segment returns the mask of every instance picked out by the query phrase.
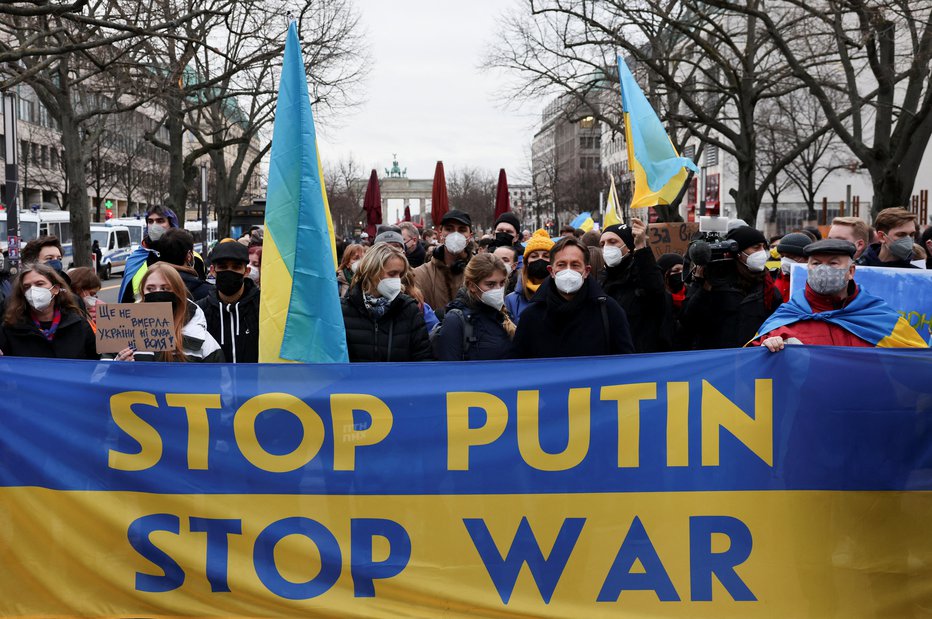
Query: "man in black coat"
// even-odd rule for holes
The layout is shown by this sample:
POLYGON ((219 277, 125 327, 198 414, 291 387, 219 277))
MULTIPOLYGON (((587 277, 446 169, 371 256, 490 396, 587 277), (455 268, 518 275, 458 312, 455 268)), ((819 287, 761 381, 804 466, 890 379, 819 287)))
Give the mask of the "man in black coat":
POLYGON ((571 235, 560 240, 551 248, 549 269, 551 276, 541 286, 531 303, 523 312, 513 342, 512 357, 519 358, 574 357, 631 353, 635 351, 625 313, 618 303, 603 293, 595 278, 590 277, 589 250, 571 235))
POLYGON ((632 332, 635 348, 640 353, 667 351, 672 348, 674 325, 672 300, 665 287, 662 273, 657 265, 653 251, 647 244, 647 227, 640 219, 632 218, 631 225, 619 224, 606 227, 600 238, 602 253, 606 266, 601 284, 606 294, 618 302, 625 312, 632 332))
POLYGON ((403 222, 399 225, 403 239, 404 251, 407 259, 411 267, 415 268, 422 265, 426 258, 426 251, 420 240, 420 234, 415 225, 410 222, 403 222))
POLYGON ((205 314, 208 332, 220 345, 226 361, 236 363, 257 363, 259 355, 259 319, 260 297, 259 288, 251 278, 247 277, 250 270, 248 247, 236 241, 229 240, 217 243, 210 255, 210 272, 216 277, 216 284, 205 297, 196 302, 205 314))

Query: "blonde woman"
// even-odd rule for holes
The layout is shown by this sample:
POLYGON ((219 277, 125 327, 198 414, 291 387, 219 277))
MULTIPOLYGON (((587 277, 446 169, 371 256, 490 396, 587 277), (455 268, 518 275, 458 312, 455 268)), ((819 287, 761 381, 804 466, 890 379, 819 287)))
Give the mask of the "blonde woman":
POLYGON ((345 296, 351 285, 356 268, 358 268, 358 261, 362 258, 366 251, 366 247, 355 243, 347 246, 344 250, 343 256, 337 271, 337 279, 339 290, 339 294, 341 298, 345 296))
POLYGON ((422 361, 430 359, 430 346, 424 319, 415 299, 406 294, 403 282, 409 279, 410 267, 402 251, 382 242, 368 249, 358 265, 352 284, 342 302, 342 307, 350 362, 422 361))
POLYGON ((504 307, 504 295, 508 270, 502 259, 493 254, 480 254, 472 258, 464 271, 464 284, 453 301, 448 305, 439 331, 433 338, 432 345, 435 358, 439 360, 490 360, 507 358, 516 327, 504 307))

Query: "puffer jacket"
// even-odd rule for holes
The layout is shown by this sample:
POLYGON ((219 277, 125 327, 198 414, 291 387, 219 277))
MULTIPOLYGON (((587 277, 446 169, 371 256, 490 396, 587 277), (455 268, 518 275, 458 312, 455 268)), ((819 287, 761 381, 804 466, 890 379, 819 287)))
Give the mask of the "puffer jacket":
POLYGON ((4 324, 0 326, 0 352, 8 356, 75 359, 97 359, 95 335, 90 325, 83 315, 62 310, 59 325, 51 342, 43 336, 32 321, 24 319, 12 325, 4 324))
POLYGON ((502 313, 481 302, 477 302, 469 296, 465 288, 461 288, 455 300, 447 306, 444 319, 438 331, 431 342, 435 358, 442 361, 463 360, 491 360, 507 358, 510 350, 511 339, 502 325, 502 313), (471 332, 468 341, 464 341, 465 321, 471 325, 471 332), (459 312, 450 312, 455 309, 459 312))
POLYGON ((226 361, 234 363, 258 363, 259 339, 259 316, 260 294, 258 286, 249 278, 244 278, 244 292, 237 302, 228 304, 221 301, 216 290, 211 291, 208 296, 196 302, 204 313, 208 332, 220 344, 226 361))
POLYGON ((392 302, 383 316, 376 320, 365 306, 361 288, 353 285, 341 301, 349 358, 351 362, 382 362, 425 361, 431 359, 429 339, 423 316, 415 299, 401 293, 392 302))

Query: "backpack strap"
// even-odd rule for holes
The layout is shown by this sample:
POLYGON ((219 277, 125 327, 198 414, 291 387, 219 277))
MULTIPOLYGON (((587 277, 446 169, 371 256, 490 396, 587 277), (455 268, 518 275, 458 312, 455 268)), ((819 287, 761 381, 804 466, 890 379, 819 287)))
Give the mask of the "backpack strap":
POLYGON ((462 356, 463 360, 465 360, 467 351, 473 343, 477 341, 474 324, 470 321, 470 315, 468 315, 459 308, 454 308, 447 311, 447 315, 456 314, 459 318, 463 325, 462 356))

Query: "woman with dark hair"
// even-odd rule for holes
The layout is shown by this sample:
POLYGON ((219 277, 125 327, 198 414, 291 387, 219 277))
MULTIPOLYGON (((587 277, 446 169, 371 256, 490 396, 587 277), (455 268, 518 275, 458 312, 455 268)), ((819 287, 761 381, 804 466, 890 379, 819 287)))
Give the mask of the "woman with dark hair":
POLYGON ((350 362, 421 361, 430 360, 430 346, 425 322, 416 300, 405 293, 404 282, 410 278, 410 267, 402 251, 386 243, 380 243, 371 247, 360 261, 352 284, 342 302, 343 316, 350 362))
POLYGON ((504 295, 507 276, 507 268, 502 260, 493 254, 479 254, 471 259, 464 272, 464 284, 453 301, 447 306, 443 321, 432 343, 435 358, 442 361, 453 360, 486 360, 503 359, 508 355, 515 330, 515 326, 504 307, 504 295))
POLYGON ((0 351, 3 355, 32 357, 83 359, 98 359, 94 332, 65 283, 54 269, 44 264, 36 263, 24 267, 14 281, 0 330, 0 351))
POLYGON ((139 284, 143 302, 168 302, 172 303, 173 329, 175 346, 173 350, 153 354, 137 352, 134 357, 138 360, 148 360, 178 362, 224 362, 224 357, 221 347, 207 330, 206 319, 202 310, 188 298, 186 286, 175 268, 168 263, 158 262, 149 267, 139 284))
POLYGON ((96 332, 97 306, 99 302, 97 295, 101 288, 101 282, 96 272, 91 267, 76 267, 69 270, 68 274, 71 280, 71 289, 74 294, 83 300, 84 312, 92 328, 96 332))

